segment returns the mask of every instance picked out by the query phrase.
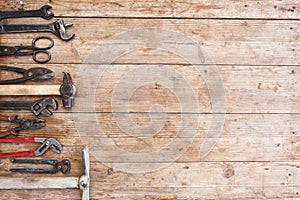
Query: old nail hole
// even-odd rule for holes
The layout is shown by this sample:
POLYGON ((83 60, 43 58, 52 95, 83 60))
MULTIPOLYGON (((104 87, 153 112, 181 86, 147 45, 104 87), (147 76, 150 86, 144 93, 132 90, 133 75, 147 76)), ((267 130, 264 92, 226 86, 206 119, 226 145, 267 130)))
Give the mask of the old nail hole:
POLYGON ((245 6, 244 4, 244 7, 248 7, 247 3, 245 6))
POLYGON ((109 175, 113 174, 113 169, 111 168, 110 167, 107 171, 108 176, 109 175))
POLYGON ((293 27, 290 27, 290 30, 293 30, 293 27))
POLYGON ((295 71, 293 70, 291 70, 291 74, 295 74, 295 71))
POLYGON ((289 12, 294 12, 296 8, 294 5, 293 7, 288 9, 289 12))
POLYGON ((235 171, 233 166, 231 165, 226 165, 224 169, 223 170, 224 174, 223 175, 225 178, 229 178, 235 175, 235 171))

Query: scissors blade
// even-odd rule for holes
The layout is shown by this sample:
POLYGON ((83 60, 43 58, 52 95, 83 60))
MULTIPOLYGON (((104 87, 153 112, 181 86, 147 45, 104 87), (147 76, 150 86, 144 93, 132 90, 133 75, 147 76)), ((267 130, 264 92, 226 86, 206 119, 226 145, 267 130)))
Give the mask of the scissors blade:
POLYGON ((15 55, 18 50, 17 49, 17 48, 9 46, 0 46, 0 56, 10 56, 15 55))

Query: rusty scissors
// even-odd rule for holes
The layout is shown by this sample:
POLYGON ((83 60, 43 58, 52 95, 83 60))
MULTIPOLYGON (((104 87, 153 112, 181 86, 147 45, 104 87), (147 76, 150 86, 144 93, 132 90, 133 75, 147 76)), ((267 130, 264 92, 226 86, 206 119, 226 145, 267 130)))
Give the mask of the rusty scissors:
POLYGON ((32 45, 30 46, 0 46, 0 56, 16 56, 14 57, 23 56, 29 56, 31 55, 34 61, 38 63, 46 63, 51 60, 51 55, 47 50, 52 48, 54 45, 54 41, 50 38, 45 36, 41 36, 41 37, 34 38, 32 41, 32 45), (42 41, 49 43, 49 44, 43 47, 39 47, 38 43, 42 43, 42 41), (43 56, 40 54, 43 54, 47 56, 43 56))

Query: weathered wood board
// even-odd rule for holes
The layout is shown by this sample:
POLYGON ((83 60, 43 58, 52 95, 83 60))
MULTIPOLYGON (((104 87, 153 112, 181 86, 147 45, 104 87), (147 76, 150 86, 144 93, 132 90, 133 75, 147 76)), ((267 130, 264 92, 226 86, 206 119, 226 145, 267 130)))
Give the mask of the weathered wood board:
POLYGON ((179 0, 173 1, 169 0, 163 1, 148 0, 144 1, 138 0, 139 1, 122 0, 116 1, 110 0, 104 1, 88 0, 90 1, 80 0, 73 1, 65 0, 56 1, 54 0, 42 0, 38 2, 33 0, 19 1, 6 1, 1 5, 1 9, 9 10, 14 9, 35 9, 41 7, 41 5, 47 4, 52 5, 55 9, 55 13, 57 16, 72 17, 108 17, 131 18, 135 17, 146 18, 144 17, 153 18, 226 18, 247 18, 280 19, 299 19, 299 2, 296 0, 287 0, 283 1, 279 0, 275 1, 271 0, 260 1, 248 0, 233 0, 229 1, 225 0, 217 0, 205 1, 195 0, 187 1, 179 0))
MULTIPOLYGON (((81 150, 87 142, 91 147, 91 199, 247 199, 300 198, 300 94, 298 89, 300 82, 300 17, 299 13, 300 5, 297 0, 275 1, 214 0, 210 1, 136 1, 122 0, 118 1, 50 0, 35 1, 29 0, 4 0, 0 6, 0 10, 36 9, 45 4, 51 5, 56 16, 75 25, 67 31, 76 33, 76 37, 69 42, 64 42, 50 33, 16 34, 0 34, 0 45, 26 45, 31 43, 32 38, 41 35, 47 35, 54 39, 56 45, 51 49, 52 59, 48 64, 37 64, 29 57, 0 57, 0 64, 26 68, 37 67, 45 67, 54 71, 56 78, 43 84, 60 84, 63 76, 62 71, 70 72, 78 89, 74 109, 64 110, 59 100, 60 107, 51 118, 40 117, 47 120, 47 126, 39 131, 29 130, 21 132, 20 136, 53 137, 60 141, 65 148, 59 155, 49 151, 41 158, 46 159, 70 159, 72 163, 72 171, 66 176, 75 177, 82 175, 83 169, 81 158, 81 150), (162 42, 156 34, 151 38, 146 34, 115 41, 116 37, 139 30, 150 30, 150 28, 173 31, 191 40, 180 41, 168 40, 162 42), (182 48, 188 48, 196 44, 207 56, 200 62, 189 63, 185 58, 165 49, 155 49, 160 45, 182 48), (173 150, 175 157, 171 154, 160 154, 154 161, 151 156, 137 160, 140 155, 163 151, 165 147, 170 148, 173 141, 179 141, 173 150), (111 62, 112 55, 120 47, 136 44, 134 49, 121 55, 111 62), (223 108, 214 110, 213 90, 218 90, 217 99, 226 101, 223 108), (222 81, 222 88, 211 87, 208 77, 212 78, 216 74, 222 81), (214 124, 223 124, 220 134, 214 135, 209 134, 214 124), (209 140, 213 146, 204 156, 199 156, 209 140), (108 42, 112 42, 113 51, 96 52, 107 47, 108 42), (144 44, 136 43, 143 36, 148 38, 144 44), (183 124, 185 117, 198 120, 183 124), (162 70, 163 76, 153 73, 153 69, 162 70), (197 103, 198 109, 191 109, 193 99, 197 103), (129 94, 128 109, 123 108, 129 94), (127 151, 136 157, 125 157, 127 151), (149 172, 142 171, 153 167, 158 167, 149 172), (100 146, 102 140, 110 144, 100 146), (133 82, 122 82, 124 77, 133 82), (140 86, 132 92, 134 84, 140 86), (94 138, 94 144, 89 143, 90 138, 94 138), (188 107, 188 112, 184 112, 184 106, 188 107), (87 127, 86 131, 81 131, 81 127, 87 127), (210 66, 217 71, 209 71, 210 66), (93 85, 85 84, 93 80, 93 85), (186 149, 180 146, 187 143, 186 149), (124 150, 118 155, 118 149, 124 150), (110 151, 111 146, 117 151, 110 151), (191 135, 192 130, 197 134, 191 135)), ((1 199, 81 199, 80 190, 1 190, 1 199)), ((13 166, 8 159, 1 159, 0 164, 0 177, 33 177, 38 176, 33 174, 10 174, 7 170, 13 166)), ((16 145, 0 144, 0 152, 35 149, 37 144, 22 144, 16 145)), ((10 19, 2 23, 51 23, 40 19, 10 19)), ((1 111, 1 114, 12 115, 18 114, 20 118, 30 118, 34 116, 28 111, 1 111)), ((0 94, 0 101, 27 100, 34 98, 29 96, 14 97, 0 94)), ((19 76, 6 72, 0 72, 0 80, 19 76)), ((1 121, 0 131, 14 126, 1 121)), ((42 84, 38 82, 26 82, 25 85, 42 84)), ((65 176, 59 173, 54 176, 65 176)), ((40 174, 45 177, 50 175, 40 174)))
MULTIPOLYGON (((131 31, 155 27, 174 31, 187 37, 198 44, 210 58, 208 63, 221 64, 246 65, 299 65, 299 32, 300 22, 297 20, 233 20, 201 19, 155 19, 99 18, 64 18, 65 21, 71 22, 75 25, 67 31, 76 33, 76 39, 69 43, 63 42, 59 39, 50 33, 43 34, 51 37, 55 40, 55 45, 51 50, 52 56, 51 63, 71 63, 94 62, 87 60, 89 55, 97 50, 98 46, 107 41, 114 35, 128 33, 131 31)), ((181 57, 175 55, 165 50, 154 49, 146 44, 143 46, 137 46, 135 50, 120 57, 116 62, 121 63, 154 63, 177 64, 186 64, 187 62, 181 57)), ((31 44, 32 37, 36 37, 41 34, 36 33, 34 34, 5 34, 1 35, 1 43, 8 45, 31 44)), ((170 40, 165 43, 170 43, 183 48, 190 44, 190 41, 183 43, 176 43, 177 41, 170 40)), ((135 43, 137 39, 132 37, 122 41, 126 44, 131 45, 135 43)), ((14 60, 16 62, 34 62, 27 57, 14 60)), ((28 23, 28 19, 16 20, 9 20, 15 23, 28 23)), ((6 58, 0 58, 1 63, 11 62, 11 60, 6 58)), ((36 19, 37 23, 46 23, 41 19, 36 19)), ((102 62, 108 62, 103 55, 102 62)), ((205 62, 193 64, 207 64, 205 62)), ((97 59, 95 63, 100 63, 97 59)))

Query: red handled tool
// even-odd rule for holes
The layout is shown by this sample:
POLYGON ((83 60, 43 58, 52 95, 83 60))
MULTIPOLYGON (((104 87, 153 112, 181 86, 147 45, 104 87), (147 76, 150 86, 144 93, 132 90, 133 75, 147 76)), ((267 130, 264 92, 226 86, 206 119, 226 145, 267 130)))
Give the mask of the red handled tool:
POLYGON ((42 138, 28 137, 25 137, 21 138, 0 138, 0 143, 41 143, 43 144, 34 151, 28 151, 18 152, 6 153, 0 154, 0 158, 15 157, 30 157, 39 156, 43 155, 50 147, 55 153, 60 153, 62 149, 62 147, 61 145, 56 139, 52 138, 42 138))

